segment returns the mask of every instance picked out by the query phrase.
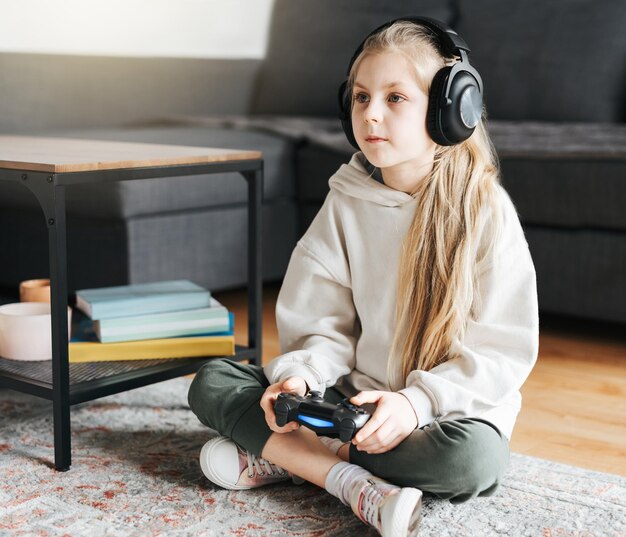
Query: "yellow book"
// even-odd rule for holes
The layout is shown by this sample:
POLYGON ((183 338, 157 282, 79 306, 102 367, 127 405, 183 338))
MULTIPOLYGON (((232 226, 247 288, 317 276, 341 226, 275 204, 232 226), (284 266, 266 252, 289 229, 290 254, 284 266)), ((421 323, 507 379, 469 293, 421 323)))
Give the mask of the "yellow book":
POLYGON ((195 357, 210 356, 231 356, 235 354, 235 342, 234 335, 224 335, 222 336, 202 336, 169 338, 135 341, 108 343, 104 343, 89 341, 69 342, 69 363, 134 360, 195 357))

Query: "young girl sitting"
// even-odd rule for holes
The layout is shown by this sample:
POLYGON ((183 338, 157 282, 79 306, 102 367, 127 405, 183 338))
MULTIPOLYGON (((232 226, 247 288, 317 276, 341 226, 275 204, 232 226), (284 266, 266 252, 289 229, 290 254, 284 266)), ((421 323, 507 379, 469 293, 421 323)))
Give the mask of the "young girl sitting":
POLYGON ((200 466, 209 480, 230 490, 257 487, 298 476, 325 489, 354 510, 359 518, 389 536, 415 535, 419 524, 422 490, 455 503, 495 493, 510 458, 508 444, 521 403, 520 389, 535 363, 538 345, 538 315, 535 272, 514 206, 500 185, 497 160, 484 124, 481 80, 467 60, 466 46, 457 34, 433 20, 410 18, 388 23, 369 35, 353 57, 342 97, 346 135, 360 150, 329 179, 330 191, 320 212, 295 248, 275 307, 282 353, 263 368, 222 359, 207 364, 196 375, 189 392, 189 404, 201 422, 225 436, 212 439, 202 448, 200 466), (330 403, 348 397, 353 404, 375 403, 375 412, 350 443, 318 435, 294 422, 278 428, 273 407, 279 392, 304 393, 318 389, 330 403))

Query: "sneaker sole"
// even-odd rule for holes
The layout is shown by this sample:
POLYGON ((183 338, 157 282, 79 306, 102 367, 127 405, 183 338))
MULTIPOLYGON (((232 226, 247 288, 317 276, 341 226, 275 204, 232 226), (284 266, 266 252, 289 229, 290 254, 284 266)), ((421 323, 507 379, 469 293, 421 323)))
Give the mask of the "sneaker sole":
POLYGON ((221 438, 214 441, 213 440, 208 442, 202 447, 200 455, 200 464, 202 471, 206 478, 210 480, 213 483, 223 488, 231 490, 247 490, 253 488, 248 486, 240 486, 228 483, 224 481, 210 470, 209 463, 210 459, 215 447, 225 442, 230 442, 230 440, 226 438, 221 438))
POLYGON ((385 532, 385 535, 414 537, 418 533, 422 515, 422 492, 417 489, 411 488, 403 488, 400 492, 395 511, 395 515, 392 519, 391 524, 391 533, 385 532), (411 515, 406 516, 407 512, 411 515))

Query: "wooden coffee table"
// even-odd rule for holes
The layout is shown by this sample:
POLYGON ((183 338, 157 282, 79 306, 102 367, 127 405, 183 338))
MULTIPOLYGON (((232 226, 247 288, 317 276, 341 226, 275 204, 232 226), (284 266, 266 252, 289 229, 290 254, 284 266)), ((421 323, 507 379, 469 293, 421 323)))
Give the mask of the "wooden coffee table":
POLYGON ((55 466, 58 470, 67 471, 71 464, 70 406, 97 398, 194 372, 210 358, 199 358, 69 364, 68 359, 66 241, 65 189, 73 185, 98 182, 125 181, 152 178, 238 172, 247 180, 248 188, 248 346, 236 346, 236 355, 229 358, 260 364, 262 344, 261 206, 263 186, 263 161, 261 152, 213 148, 73 139, 14 136, 0 136, 0 179, 20 183, 34 193, 45 215, 48 231, 52 318, 52 362, 21 362, 0 358, 0 386, 33 394, 53 401, 55 466))

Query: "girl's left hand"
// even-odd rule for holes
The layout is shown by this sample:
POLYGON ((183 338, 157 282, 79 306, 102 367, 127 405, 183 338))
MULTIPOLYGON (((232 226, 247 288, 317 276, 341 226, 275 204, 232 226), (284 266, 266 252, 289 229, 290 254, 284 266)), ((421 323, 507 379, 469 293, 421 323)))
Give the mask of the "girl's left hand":
POLYGON ((351 404, 360 405, 367 403, 377 403, 377 409, 365 425, 355 436, 352 441, 359 451, 364 451, 370 454, 381 454, 394 448, 413 432, 418 425, 418 421, 414 410, 408 399, 400 393, 381 391, 363 391, 350 399, 351 404))

